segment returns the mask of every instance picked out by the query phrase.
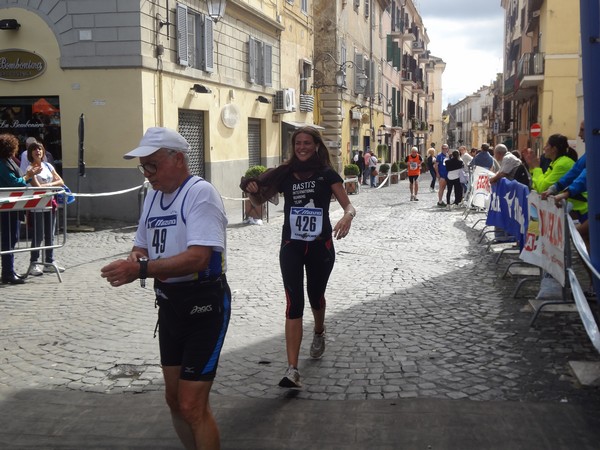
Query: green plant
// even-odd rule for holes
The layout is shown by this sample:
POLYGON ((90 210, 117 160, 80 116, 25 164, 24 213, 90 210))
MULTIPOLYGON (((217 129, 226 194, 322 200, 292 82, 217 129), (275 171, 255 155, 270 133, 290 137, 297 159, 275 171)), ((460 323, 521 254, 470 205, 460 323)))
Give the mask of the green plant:
POLYGON ((268 169, 264 166, 260 165, 256 165, 248 168, 244 176, 247 178, 255 178, 266 171, 268 169))
POLYGON ((344 166, 344 168, 343 172, 345 176, 356 176, 360 175, 360 169, 358 165, 354 164, 351 163, 344 166))
POLYGON ((399 172, 399 166, 397 162, 393 162, 391 166, 391 171, 392 173, 396 173, 399 172))
POLYGON ((407 163, 403 161, 401 161, 400 160, 399 165, 400 170, 408 169, 407 168, 407 163))
POLYGON ((386 174, 388 173, 390 169, 390 165, 385 163, 379 166, 379 172, 382 174, 386 174))

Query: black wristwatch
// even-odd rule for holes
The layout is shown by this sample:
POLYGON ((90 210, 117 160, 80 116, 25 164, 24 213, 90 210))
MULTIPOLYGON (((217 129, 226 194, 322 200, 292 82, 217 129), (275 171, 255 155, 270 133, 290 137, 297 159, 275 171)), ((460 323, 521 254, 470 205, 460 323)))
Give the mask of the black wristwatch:
POLYGON ((146 281, 148 273, 148 261, 149 261, 147 257, 139 257, 138 261, 140 265, 139 272, 140 286, 145 288, 146 286, 146 281))

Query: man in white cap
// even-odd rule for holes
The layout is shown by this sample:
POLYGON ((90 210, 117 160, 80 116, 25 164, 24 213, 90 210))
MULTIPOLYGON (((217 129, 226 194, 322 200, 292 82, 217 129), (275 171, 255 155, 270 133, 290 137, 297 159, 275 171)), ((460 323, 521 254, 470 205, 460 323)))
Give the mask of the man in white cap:
POLYGON ((159 342, 166 397, 175 429, 186 449, 217 449, 220 444, 219 431, 209 405, 209 395, 229 322, 231 309, 231 293, 225 277, 226 267, 226 230, 227 220, 220 195, 212 185, 198 176, 191 175, 188 165, 189 144, 181 135, 170 129, 155 127, 147 130, 138 147, 125 155, 124 159, 139 158, 139 167, 153 188, 146 197, 133 248, 128 258, 112 262, 101 269, 101 275, 114 287, 138 280, 144 287, 146 278, 154 278, 154 288, 159 309, 158 316, 159 342))

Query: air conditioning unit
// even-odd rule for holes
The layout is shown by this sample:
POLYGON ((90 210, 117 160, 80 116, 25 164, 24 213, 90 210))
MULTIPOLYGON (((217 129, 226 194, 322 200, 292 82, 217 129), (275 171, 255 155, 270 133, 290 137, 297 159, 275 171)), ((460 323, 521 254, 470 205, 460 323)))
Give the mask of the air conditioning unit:
POLYGON ((296 110, 295 93, 295 89, 291 88, 287 88, 276 92, 274 104, 274 112, 293 112, 296 110))

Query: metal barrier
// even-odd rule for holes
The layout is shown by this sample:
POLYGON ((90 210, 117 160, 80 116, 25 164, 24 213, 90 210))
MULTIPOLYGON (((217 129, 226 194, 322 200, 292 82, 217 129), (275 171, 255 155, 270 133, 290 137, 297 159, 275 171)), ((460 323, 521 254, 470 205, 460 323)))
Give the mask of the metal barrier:
POLYGON ((4 216, 0 222, 0 231, 3 243, 5 242, 5 235, 7 245, 3 245, 0 255, 13 254, 28 252, 40 252, 41 260, 29 264, 28 269, 22 276, 26 278, 34 264, 52 267, 61 283, 62 279, 58 265, 54 262, 50 263, 44 261, 45 252, 65 246, 67 236, 67 209, 66 202, 60 205, 55 201, 56 195, 66 193, 62 187, 26 187, 22 188, 0 188, 0 214, 4 216))

